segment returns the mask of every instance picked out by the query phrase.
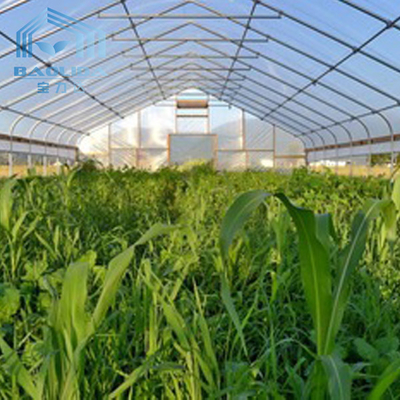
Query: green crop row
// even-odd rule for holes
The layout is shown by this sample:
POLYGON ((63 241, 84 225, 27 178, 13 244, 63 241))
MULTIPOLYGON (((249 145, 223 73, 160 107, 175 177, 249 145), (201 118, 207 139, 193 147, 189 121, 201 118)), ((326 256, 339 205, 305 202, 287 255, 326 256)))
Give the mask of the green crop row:
POLYGON ((217 172, 207 166, 198 166, 184 172, 168 168, 155 173, 135 170, 99 170, 82 167, 55 177, 30 177, 0 182, 0 398, 7 399, 217 399, 400 399, 400 286, 398 222, 400 206, 400 180, 393 182, 375 178, 354 178, 297 170, 288 175, 271 172, 217 172))

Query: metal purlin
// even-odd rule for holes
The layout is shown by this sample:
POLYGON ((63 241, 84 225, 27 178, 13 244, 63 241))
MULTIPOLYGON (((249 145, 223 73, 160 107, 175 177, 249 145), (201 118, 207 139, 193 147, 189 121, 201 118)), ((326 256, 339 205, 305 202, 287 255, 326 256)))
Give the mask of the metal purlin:
POLYGON ((176 28, 179 29, 181 27, 176 28))
POLYGON ((179 27, 178 28, 179 30, 179 27))
MULTIPOLYGON (((50 104, 52 105, 56 102, 61 100, 75 93, 74 91, 70 91, 66 93, 59 96, 54 99, 50 100, 46 103, 35 107, 29 111, 29 114, 35 111, 37 111, 45 107, 50 104)), ((125 80, 116 85, 112 85, 106 90, 102 90, 96 93, 96 95, 104 94, 108 91, 113 89, 121 85, 126 85, 127 80, 125 80)), ((130 68, 132 64, 128 64, 125 68, 119 68, 108 75, 111 76, 116 73, 122 72, 126 69, 130 68)), ((13 133, 16 128, 17 124, 23 119, 23 117, 15 121, 15 123, 12 128, 13 133)), ((95 84, 102 81, 100 77, 99 79, 95 80, 87 85, 87 87, 95 84)), ((61 110, 57 110, 55 115, 68 109, 72 106, 68 105, 61 110)), ((81 103, 79 102, 87 101, 87 98, 83 98, 74 103, 76 105, 81 103)), ((147 73, 143 73, 128 79, 129 80, 137 78, 137 77, 145 75, 147 73)), ((167 62, 163 64, 166 65, 172 62, 167 62)), ((42 122, 48 122, 47 121, 42 122)))
MULTIPOLYGON (((364 117, 364 116, 376 114, 381 116, 382 119, 382 115, 379 114, 386 109, 388 109, 396 107, 397 105, 396 106, 386 107, 379 110, 374 110, 372 109, 370 113, 366 114, 364 114, 361 116, 357 116, 356 120, 360 121, 360 118, 364 117)), ((390 123, 389 124, 388 126, 391 131, 391 136, 393 139, 393 129, 389 127, 391 127, 390 121, 386 121, 390 123)), ((343 122, 342 120, 341 123, 344 123, 348 121, 354 120, 354 116, 350 118, 350 119, 343 122)), ((390 24, 391 24, 398 29, 395 24, 396 22, 395 20, 394 22, 390 22, 390 24)), ((342 1, 346 4, 350 2, 342 1)), ((310 133, 316 133, 316 131, 315 130, 310 133)), ((359 52, 362 54, 364 54, 364 52, 359 52)), ((52 123, 52 121, 48 122, 51 123, 52 123)))
MULTIPOLYGON (((162 50, 158 52, 160 54, 165 52, 170 49, 175 48, 181 45, 182 44, 176 44, 178 45, 173 45, 166 49, 162 49, 162 50)), ((174 28, 168 31, 161 34, 160 36, 171 32, 179 29, 188 24, 183 24, 182 26, 174 28)), ((26 95, 14 102, 15 105, 18 101, 26 100, 25 99, 30 97, 36 93, 32 93, 27 96, 26 95)), ((51 104, 54 104, 54 102, 73 93, 74 92, 69 92, 64 95, 60 96, 56 100, 51 102, 51 104)), ((125 49, 118 54, 122 55, 128 51, 129 49, 125 49)), ((100 78, 99 79, 94 81, 90 85, 102 80, 100 78)), ((141 60, 136 63, 130 65, 135 65, 140 63, 144 61, 142 60, 141 60)), ((139 46, 134 46, 130 49, 136 48, 139 46)), ((166 65, 171 62, 167 62, 162 65, 166 65)), ((112 73, 108 75, 112 75, 114 73, 112 73)), ((52 84, 56 84, 58 82, 56 82, 52 84)), ((114 57, 109 57, 112 58, 116 58, 114 57)), ((39 107, 37 108, 41 108, 43 107, 39 107)), ((129 63, 128 66, 129 68, 129 63)))
MULTIPOLYGON (((374 111, 371 107, 350 96, 339 91, 327 85, 319 83, 320 85, 345 98, 369 110, 374 111)), ((295 86, 284 80, 280 79, 257 68, 250 64, 246 63, 242 61, 237 61, 244 65, 250 66, 252 69, 257 71, 270 78, 278 81, 283 84, 291 87, 297 90, 302 89, 295 86)), ((336 109, 347 115, 351 116, 351 119, 356 119, 357 117, 345 111, 318 97, 306 92, 305 94, 319 101, 323 102, 327 105, 336 109)), ((200 29, 204 29, 208 32, 225 39, 229 41, 230 39, 212 30, 203 27, 199 25, 197 25, 200 29)), ((246 49, 253 53, 258 55, 262 58, 267 58, 271 61, 273 60, 269 57, 267 57, 256 51, 250 48, 246 49)), ((290 69, 294 72, 312 81, 313 78, 308 77, 304 74, 298 72, 293 69, 290 69)), ((202 46, 207 46, 205 43, 201 43, 202 46)), ((288 69, 291 67, 284 66, 288 69)))
MULTIPOLYGON (((135 79, 137 77, 142 76, 146 74, 146 72, 145 72, 141 74, 136 76, 130 79, 135 79)), ((174 61, 168 61, 162 64, 160 65, 166 65, 171 63, 174 61)), ((160 54, 166 51, 164 50, 162 50, 158 52, 160 54)), ((60 96, 62 97, 69 96, 67 95, 71 94, 73 93, 68 93, 64 96, 60 96)), ((35 108, 37 109, 36 110, 41 108, 43 107, 39 106, 35 108)), ((110 90, 115 88, 115 85, 111 87, 110 90)), ((80 100, 75 103, 79 103, 82 101, 80 100)), ((121 83, 120 84, 126 83, 125 82, 125 81, 121 83)), ((66 107, 67 108, 71 107, 70 106, 70 105, 66 107)), ((106 91, 102 91, 103 94, 106 91)), ((51 103, 54 104, 54 101, 51 103)), ((57 98, 56 102, 58 100, 57 98)), ((176 47, 178 46, 173 46, 176 47)), ((139 62, 141 62, 140 60, 139 62)), ((209 72, 211 72, 210 70, 209 72)), ((58 111, 57 112, 58 114, 58 111)))
POLYGON ((249 17, 242 35, 241 41, 239 43, 238 47, 237 47, 235 55, 228 73, 223 85, 221 92, 221 96, 224 94, 225 88, 228 81, 232 74, 232 71, 240 54, 243 45, 250 27, 252 19, 257 7, 258 1, 255 1, 252 6, 249 17))
MULTIPOLYGON (((122 83, 125 84, 125 88, 130 88, 107 99, 106 101, 109 102, 126 94, 131 92, 133 88, 133 90, 142 88, 144 85, 134 86, 136 87, 131 88, 125 82, 122 83)), ((68 117, 61 120, 63 124, 64 123, 70 120, 75 118, 79 115, 81 114, 85 114, 92 109, 97 106, 92 104, 92 105, 80 110, 78 114, 75 113, 73 116, 68 116, 68 117)), ((56 115, 64 112, 70 108, 76 105, 77 103, 82 101, 82 99, 72 105, 68 105, 48 115, 45 116, 48 117, 52 117, 56 115)), ((103 89, 102 93, 104 93, 110 90, 115 88, 115 86, 105 91, 103 89)), ((38 126, 40 125, 35 125, 33 132, 38 126)), ((133 79, 132 83, 136 83, 133 79)))
MULTIPOLYGON (((198 89, 210 94, 219 100, 224 102, 229 105, 234 106, 242 110, 258 117, 257 112, 257 108, 254 109, 245 105, 248 104, 236 100, 232 102, 227 95, 221 96, 217 89, 209 87, 203 83, 197 86, 197 90, 198 89)), ((296 133, 297 129, 286 122, 282 122, 281 120, 275 118, 271 118, 270 124, 275 124, 285 131, 298 138, 306 147, 305 138, 300 135, 296 133), (289 130, 286 128, 289 127, 289 130)), ((311 139, 309 139, 312 143, 315 147, 315 142, 311 139)), ((260 115, 262 114, 262 111, 259 111, 260 115)), ((324 143, 323 139, 321 139, 323 142, 324 143)))
MULTIPOLYGON (((81 114, 86 115, 89 110, 94 107, 93 105, 89 107, 82 110, 80 110, 79 114, 75 114, 75 115, 66 119, 62 120, 63 123, 70 120, 75 118, 81 114)), ((131 92, 132 88, 130 88, 130 89, 116 95, 106 100, 105 101, 109 102, 124 95, 131 92)), ((165 77, 169 75, 174 72, 178 72, 182 69, 182 65, 174 70, 164 74, 159 78, 165 77)), ((153 80, 147 84, 143 85, 144 84, 141 84, 133 88, 133 91, 136 89, 141 89, 149 84, 154 84, 153 80)), ((197 75, 193 73, 186 73, 180 77, 197 75)), ((139 97, 143 95, 143 93, 138 94, 136 92, 133 98, 139 97)), ((168 82, 173 82, 175 78, 171 78, 168 82)), ((93 115, 90 115, 89 118, 92 118, 98 114, 93 115)), ((128 101, 132 99, 132 98, 127 99, 129 100, 125 100, 123 101, 128 101)), ((55 113, 59 113, 58 109, 55 113)), ((210 73, 214 71, 209 71, 210 73)), ((132 81, 136 83, 134 80, 132 81)), ((37 126, 36 124, 35 129, 37 126)), ((220 75, 215 75, 218 76, 220 75)), ((66 110, 61 110, 64 111, 66 110)))
MULTIPOLYGON (((400 73, 400 69, 371 54, 364 51, 362 49, 389 29, 393 27, 400 30, 400 28, 396 25, 400 18, 399 17, 392 21, 386 20, 372 13, 361 7, 357 6, 346 0, 339 0, 339 1, 356 9, 371 17, 372 17, 385 24, 385 26, 362 44, 356 48, 350 44, 336 37, 331 34, 316 27, 275 7, 265 4, 262 0, 257 0, 261 5, 273 11, 280 13, 280 15, 288 18, 295 22, 300 24, 334 41, 343 45, 352 50, 352 53, 346 56, 318 78, 316 82, 318 81, 328 73, 334 70, 342 74, 345 72, 337 68, 355 54, 359 53, 384 66, 393 70, 398 73, 400 73)), ((400 101, 397 97, 390 95, 380 89, 357 78, 356 81, 361 81, 358 83, 361 83, 396 102, 397 106, 400 105, 400 101)), ((390 123, 380 111, 376 111, 376 114, 383 118, 388 125, 392 139, 394 134, 393 129, 390 123)), ((393 149, 392 152, 392 161, 391 165, 393 165, 393 149)), ((350 77, 349 74, 345 73, 346 76, 350 77)), ((370 134, 368 138, 370 139, 370 134)))
MULTIPOLYGON (((147 52, 141 39, 136 26, 132 19, 133 18, 128 18, 129 20, 130 25, 135 35, 139 42, 139 45, 144 56, 144 58, 148 65, 148 67, 152 75, 156 82, 161 94, 164 99, 166 98, 162 88, 162 86, 158 80, 157 75, 154 70, 151 61, 149 60, 147 52)), ((120 0, 121 3, 127 15, 129 15, 129 11, 127 6, 126 4, 126 0, 120 0)))
MULTIPOLYGON (((284 42, 273 36, 250 26, 249 29, 255 33, 288 49, 293 51, 326 67, 334 69, 339 73, 384 96, 389 98, 399 104, 400 102, 398 98, 392 95, 356 76, 333 66, 327 62, 294 46, 284 42)), ((354 49, 354 46, 323 31, 309 24, 302 21, 301 24, 317 33, 319 33, 330 38, 338 43, 343 45, 346 43, 346 47, 354 49)), ((221 13, 205 5, 195 2, 198 6, 218 15, 222 18, 226 18, 232 22, 242 27, 246 27, 245 24, 232 18, 226 17, 221 13)), ((249 51, 257 54, 261 57, 275 63, 279 63, 277 61, 247 46, 242 45, 243 48, 249 51)), ((272 8, 270 9, 280 14, 278 15, 289 17, 289 15, 281 10, 276 8, 272 8)), ((261 5, 266 6, 261 0, 251 0, 256 1, 261 5)), ((370 55, 374 61, 381 60, 374 56, 370 55)), ((282 67, 287 68, 288 66, 282 63, 281 64, 282 67)), ((393 67, 399 73, 400 73, 400 69, 393 67)), ((325 84, 319 83, 323 87, 327 86, 325 84)), ((295 21, 300 23, 299 18, 295 21)), ((384 66, 388 66, 382 61, 384 66)), ((315 78, 308 77, 311 80, 315 78)), ((292 72, 296 71, 294 68, 292 72)), ((362 51, 360 54, 364 54, 362 51)))
MULTIPOLYGON (((278 104, 280 104, 273 100, 272 100, 257 92, 247 87, 242 85, 242 89, 245 90, 251 94, 251 95, 262 98, 263 100, 271 103, 278 104)), ((322 126, 310 118, 306 116, 301 113, 294 110, 288 108, 287 111, 315 125, 322 126)), ((235 71, 234 70, 235 76, 242 77, 246 79, 246 76, 242 74, 235 71)), ((254 96, 252 99, 258 104, 262 106, 263 107, 267 107, 266 105, 256 100, 254 100, 254 96)), ((236 96, 245 96, 244 94, 237 92, 233 95, 233 99, 236 96)), ((221 65, 221 64, 213 60, 209 60, 210 63, 217 65, 221 65)), ((219 75, 222 80, 223 76, 219 75)), ((307 125, 307 129, 309 128, 307 125)))
MULTIPOLYGON (((360 122, 359 119, 345 110, 324 100, 319 99, 317 96, 311 95, 307 93, 307 95, 312 97, 330 107, 350 117, 350 120, 356 120, 360 122)), ((337 123, 327 115, 304 104, 294 99, 292 102, 326 119, 331 121, 333 123, 337 123)), ((259 82, 251 78, 247 77, 247 80, 256 84, 257 86, 262 87, 271 92, 280 96, 287 98, 289 96, 284 96, 282 93, 275 90, 266 86, 259 82)), ((256 70, 262 74, 267 76, 272 79, 280 81, 281 83, 289 85, 283 81, 263 71, 253 67, 254 70, 256 70)), ((255 93, 253 94, 259 97, 264 97, 259 93, 255 93)), ((245 65, 251 65, 247 63, 240 60, 239 62, 245 65)), ((370 136, 368 129, 366 129, 367 137, 370 136)), ((290 108, 286 108, 286 106, 281 107, 283 108, 292 111, 290 108)), ((217 53, 224 54, 221 50, 217 53)), ((300 73, 294 70, 291 72, 300 73)), ((208 46, 204 44, 201 45, 208 47, 208 46)), ((248 88, 244 87, 243 89, 245 90, 248 88)), ((304 133, 307 135, 310 133, 304 133)), ((270 99, 267 100, 271 101, 270 99)))
MULTIPOLYGON (((103 11, 120 3, 119 1, 107 6, 102 8, 79 19, 78 21, 81 21, 95 15, 99 12, 103 11)), ((37 38, 37 39, 32 41, 35 42, 43 38, 51 35, 61 30, 61 27, 54 30, 37 38)), ((15 78, 5 84, 0 85, 0 89, 18 81, 23 78, 15 78)), ((57 62, 70 56, 76 53, 72 51, 66 55, 61 57, 54 62, 57 62)), ((170 8, 165 12, 170 12, 183 6, 186 2, 184 4, 180 4, 176 6, 170 8)), ((118 54, 121 55, 130 50, 139 47, 137 46, 133 46, 129 49, 125 49, 118 54)), ((25 96, 19 101, 21 101, 36 94, 36 92, 32 92, 31 95, 25 96)), ((125 28, 125 29, 119 31, 108 36, 107 38, 122 32, 124 30, 129 30, 125 28)), ((12 52, 6 52, 6 54, 1 55, 0 59, 5 56, 9 54, 14 52, 15 50, 10 51, 12 52)), ((94 65, 96 66, 101 64, 105 61, 103 60, 98 63, 94 65)), ((180 46, 179 45, 173 45, 169 47, 171 48, 180 46)), ((43 65, 40 69, 47 67, 47 65, 43 65)), ((99 42, 98 40, 94 43, 96 44, 99 42)), ((73 91, 67 94, 75 93, 73 91)), ((101 80, 100 77, 96 82, 101 80)), ((142 62, 141 59, 138 63, 142 62)), ((110 57, 106 60, 108 60, 112 57, 110 57)), ((53 123, 49 121, 48 123, 53 123)), ((54 104, 54 101, 51 103, 54 104)), ((57 82, 53 83, 56 84, 57 82)))
MULTIPOLYGON (((264 89, 282 97, 287 98, 282 92, 276 90, 250 77, 246 77, 247 80, 264 89)), ((293 102, 309 111, 314 113, 332 122, 337 122, 329 116, 302 103, 294 99, 293 102)), ((354 116, 343 109, 330 103, 311 95, 315 100, 319 101, 332 108, 353 118, 354 116)), ((286 83, 278 78, 254 67, 252 68, 262 74, 276 80, 281 83, 286 83)), ((262 94, 257 92, 252 91, 254 95, 255 95, 267 101, 274 102, 270 99, 269 99, 262 94)), ((288 110, 290 112, 294 111, 284 106, 283 108, 288 110)), ((251 65, 241 61, 237 61, 245 65, 251 65)), ((223 52, 218 50, 218 54, 226 54, 223 52)), ((209 47, 208 45, 202 44, 202 46, 209 47)), ((248 88, 244 86, 243 89, 247 90, 248 88)))
MULTIPOLYGON (((279 44, 292 50, 323 65, 327 66, 331 70, 335 70, 345 76, 387 97, 396 102, 395 108, 399 103, 399 99, 387 93, 363 80, 337 68, 324 61, 301 50, 287 44, 279 40, 256 29, 250 27, 249 29, 274 41, 279 44)), ((355 47, 319 29, 296 18, 290 16, 290 18, 307 27, 332 39, 333 40, 345 43, 349 47, 353 48, 355 47)), ((343 97, 344 97, 351 101, 355 99, 325 84, 318 82, 319 85, 328 89, 343 97)), ((253 50, 253 49, 243 46, 245 48, 250 52, 257 53, 260 57, 268 59, 272 62, 277 62, 273 59, 253 50)), ((276 8, 269 8, 273 11, 278 12, 281 16, 283 15, 289 18, 289 15, 281 10, 276 8)), ((362 104, 359 104, 376 113, 374 114, 381 115, 381 110, 375 110, 368 106, 366 107, 362 104)), ((216 12, 217 11, 200 4, 198 5, 212 12, 216 12)), ((231 21, 243 26, 245 26, 241 22, 230 18, 231 21)), ((370 58, 377 62, 376 57, 368 54, 370 58)), ((288 69, 288 68, 285 64, 281 63, 279 65, 288 69)), ((261 1, 257 0, 261 5, 268 6, 261 1)), ((306 77, 312 82, 313 78, 306 77)), ((352 116, 352 119, 356 119, 359 117, 352 116)), ((311 95, 305 91, 304 94, 311 95)), ((299 72, 292 69, 292 72, 299 72)), ((362 51, 360 53, 366 55, 362 51)), ((400 68, 399 70, 395 72, 400 72, 400 68)), ((386 66, 386 63, 382 64, 386 66)))

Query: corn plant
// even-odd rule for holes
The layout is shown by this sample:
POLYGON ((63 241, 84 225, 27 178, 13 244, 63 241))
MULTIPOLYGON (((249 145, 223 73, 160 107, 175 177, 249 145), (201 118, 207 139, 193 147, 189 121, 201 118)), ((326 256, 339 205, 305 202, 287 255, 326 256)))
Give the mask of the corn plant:
MULTIPOLYGON (((315 214, 309 210, 295 206, 285 195, 279 193, 274 196, 284 204, 296 226, 299 242, 301 274, 305 297, 312 317, 315 332, 316 354, 314 366, 306 388, 306 396, 315 399, 324 399, 328 390, 332 399, 351 399, 351 368, 343 362, 335 351, 335 339, 338 334, 350 293, 351 277, 362 257, 365 247, 368 231, 368 224, 382 212, 386 217, 387 229, 392 231, 395 221, 393 212, 394 204, 389 200, 368 200, 363 209, 357 213, 353 221, 349 243, 336 255, 336 235, 331 216, 327 214, 315 214)), ((220 239, 221 254, 225 263, 229 263, 229 249, 237 232, 241 229, 254 210, 258 208, 271 194, 261 190, 257 190, 240 195, 226 213, 222 225, 220 239)), ((222 275, 222 296, 245 349, 245 340, 241 324, 233 305, 226 277, 222 275)), ((384 383, 389 384, 399 372, 396 371, 397 361, 387 371, 378 383, 379 389, 375 388, 369 397, 376 399, 376 392, 383 392, 384 383)))
POLYGON ((44 342, 44 351, 45 355, 42 365, 37 368, 37 372, 33 374, 26 369, 18 358, 16 351, 9 346, 4 338, 0 337, 0 347, 5 358, 4 365, 9 374, 16 380, 26 393, 36 400, 46 398, 53 399, 68 400, 81 398, 80 391, 80 381, 84 369, 85 357, 84 351, 87 344, 103 321, 114 300, 122 279, 133 258, 136 247, 142 245, 160 235, 170 232, 175 228, 156 224, 133 245, 113 259, 109 264, 98 300, 92 313, 88 314, 86 310, 88 297, 87 284, 89 272, 95 266, 95 254, 91 252, 67 268, 63 284, 60 299, 52 288, 48 288, 53 292, 53 303, 48 318, 48 327, 45 331, 44 342))
POLYGON ((91 400, 100 398, 189 399, 301 399, 320 393, 341 399, 350 385, 353 400, 396 398, 399 388, 398 373, 400 318, 398 288, 400 284, 400 243, 391 223, 400 214, 391 206, 377 205, 367 222, 370 227, 359 267, 354 267, 352 258, 341 296, 337 296, 339 276, 349 244, 368 209, 364 199, 375 197, 389 200, 399 192, 389 193, 387 181, 374 178, 360 179, 296 170, 290 175, 267 172, 217 172, 208 167, 197 167, 182 172, 166 168, 154 173, 129 169, 124 170, 80 168, 55 177, 31 177, 15 180, 0 180, 0 335, 0 399, 37 397, 49 400, 72 397, 91 400), (255 211, 257 218, 248 219, 247 228, 220 258, 219 234, 226 208, 239 194, 265 187, 268 192, 283 192, 298 205, 334 216, 336 232, 329 228, 331 218, 295 211, 299 221, 305 220, 316 229, 305 226, 312 244, 318 240, 320 250, 317 267, 324 262, 316 277, 331 280, 325 291, 309 298, 305 291, 303 280, 312 291, 312 266, 302 254, 299 260, 296 238, 300 230, 291 228, 291 215, 281 200, 274 200, 255 211), (118 283, 117 294, 109 290, 111 305, 100 314, 98 305, 111 270, 116 271, 122 261, 119 256, 158 220, 167 225, 184 226, 164 240, 156 236, 145 246, 135 247, 132 260, 118 283), (342 316, 337 312, 339 328, 331 329, 331 345, 327 345, 329 325, 335 299, 346 308, 342 316), (322 313, 317 311, 316 299, 328 299, 322 313), (352 210, 362 210, 351 228, 352 210), (316 328, 319 319, 323 329, 316 328))

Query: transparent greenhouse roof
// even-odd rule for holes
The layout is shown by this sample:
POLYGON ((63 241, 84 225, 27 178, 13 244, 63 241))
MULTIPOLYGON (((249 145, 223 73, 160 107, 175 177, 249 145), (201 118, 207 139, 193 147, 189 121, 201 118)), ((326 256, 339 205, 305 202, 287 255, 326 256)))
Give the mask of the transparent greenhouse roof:
POLYGON ((0 134, 39 139, 74 145, 84 136, 96 129, 190 88, 195 88, 278 126, 301 139, 307 148, 389 138, 400 132, 400 2, 392 0, 268 0, 136 1, 132 0, 104 1, 7 0, 0 3, 0 134))

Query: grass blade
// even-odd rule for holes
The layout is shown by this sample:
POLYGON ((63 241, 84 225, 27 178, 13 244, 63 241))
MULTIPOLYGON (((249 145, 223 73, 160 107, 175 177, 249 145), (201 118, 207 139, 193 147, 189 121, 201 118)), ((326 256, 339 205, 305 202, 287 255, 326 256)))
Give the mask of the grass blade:
POLYGON ((104 283, 100 296, 93 314, 93 321, 95 328, 99 325, 103 319, 108 309, 114 300, 116 294, 121 280, 129 265, 133 257, 134 253, 135 247, 144 244, 158 236, 170 233, 176 231, 178 228, 174 226, 169 226, 160 224, 156 224, 149 229, 136 243, 114 258, 109 264, 104 283))
POLYGON ((10 231, 10 224, 13 201, 12 190, 16 183, 16 181, 11 179, 6 181, 0 191, 0 224, 6 231, 10 231))
POLYGON ((384 394, 388 389, 400 376, 400 359, 397 359, 388 366, 380 377, 377 383, 368 398, 368 400, 380 400, 384 394))
POLYGON ((336 355, 327 355, 321 357, 321 360, 328 378, 328 383, 329 391, 331 399, 336 400, 351 400, 351 385, 352 377, 351 368, 346 364, 336 355))
POLYGON ((0 335, 0 347, 4 358, 3 365, 8 371, 11 376, 15 376, 18 383, 33 399, 37 400, 41 399, 40 393, 34 384, 32 377, 20 361, 15 351, 11 348, 8 345, 0 335))
POLYGON ((223 258, 227 260, 230 245, 231 245, 234 238, 237 233, 243 226, 249 217, 264 201, 264 200, 271 195, 262 190, 254 190, 240 195, 229 208, 223 219, 221 228, 220 239, 220 247, 223 258))
POLYGON ((339 329, 346 305, 349 294, 350 286, 350 276, 358 264, 364 252, 367 236, 369 222, 378 216, 380 211, 389 205, 391 201, 383 200, 369 200, 366 204, 362 211, 358 212, 353 222, 350 241, 339 257, 339 267, 335 287, 332 310, 327 336, 326 346, 324 350, 326 355, 333 350, 334 339, 339 329))
POLYGON ((248 352, 242 327, 240 321, 239 316, 234 305, 234 304, 227 281, 225 276, 222 276, 222 281, 221 292, 222 300, 237 331, 244 351, 245 355, 248 356, 248 352))

